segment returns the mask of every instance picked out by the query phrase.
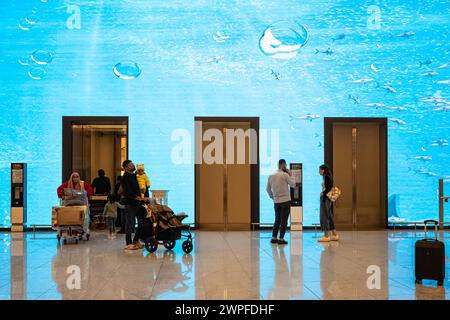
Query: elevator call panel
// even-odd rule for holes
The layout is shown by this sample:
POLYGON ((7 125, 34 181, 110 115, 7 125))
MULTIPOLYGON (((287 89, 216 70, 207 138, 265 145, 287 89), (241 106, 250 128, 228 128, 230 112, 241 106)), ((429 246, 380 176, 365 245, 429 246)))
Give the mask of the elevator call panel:
POLYGON ((295 181, 295 187, 290 189, 291 191, 291 205, 294 206, 302 206, 302 163, 290 163, 290 170, 295 181))
POLYGON ((26 207, 26 163, 12 163, 11 166, 11 207, 26 207))

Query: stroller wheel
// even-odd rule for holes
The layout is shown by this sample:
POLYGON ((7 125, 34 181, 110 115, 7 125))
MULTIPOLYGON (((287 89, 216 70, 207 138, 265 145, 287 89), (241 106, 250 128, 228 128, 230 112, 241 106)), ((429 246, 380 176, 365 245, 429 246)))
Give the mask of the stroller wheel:
POLYGON ((172 250, 175 246, 175 241, 171 240, 167 241, 164 242, 164 247, 169 250, 172 250))
POLYGON ((192 241, 187 240, 182 243, 182 248, 185 253, 189 253, 191 252, 193 248, 192 241))
POLYGON ((153 238, 147 238, 145 242, 145 247, 148 252, 152 253, 156 251, 158 247, 158 242, 153 238))

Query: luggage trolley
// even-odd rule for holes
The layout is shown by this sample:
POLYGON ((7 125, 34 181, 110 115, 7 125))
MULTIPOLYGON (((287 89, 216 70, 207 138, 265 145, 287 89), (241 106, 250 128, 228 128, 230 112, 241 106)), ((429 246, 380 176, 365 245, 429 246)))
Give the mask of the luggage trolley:
POLYGON ((59 244, 62 238, 64 244, 66 244, 68 239, 73 239, 77 244, 79 240, 85 239, 88 242, 90 235, 86 229, 86 222, 87 206, 60 206, 52 208, 52 228, 57 231, 57 239, 59 244))

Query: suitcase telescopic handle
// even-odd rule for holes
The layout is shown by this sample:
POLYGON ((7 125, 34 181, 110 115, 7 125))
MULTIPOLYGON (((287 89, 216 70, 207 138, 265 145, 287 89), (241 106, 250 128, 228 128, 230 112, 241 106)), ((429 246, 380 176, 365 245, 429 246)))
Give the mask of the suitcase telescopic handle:
POLYGON ((425 239, 427 239, 427 225, 433 223, 435 227, 435 239, 438 240, 438 228, 439 222, 435 220, 431 219, 429 219, 424 221, 424 231, 425 239))

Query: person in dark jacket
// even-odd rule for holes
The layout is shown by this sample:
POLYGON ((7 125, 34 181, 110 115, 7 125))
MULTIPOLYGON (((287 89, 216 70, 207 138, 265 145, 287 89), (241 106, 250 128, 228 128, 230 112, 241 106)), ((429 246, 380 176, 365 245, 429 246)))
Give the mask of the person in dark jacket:
POLYGON ((141 223, 138 223, 133 240, 132 239, 133 226, 136 222, 136 219, 142 219, 143 209, 141 205, 142 201, 149 201, 145 198, 141 198, 140 188, 136 177, 135 170, 136 168, 131 160, 125 160, 122 165, 125 172, 121 179, 121 194, 123 199, 122 201, 125 206, 125 214, 126 250, 133 250, 142 249, 144 246, 139 241, 141 233, 141 223))
POLYGON ((320 195, 320 222, 321 228, 324 232, 324 236, 319 239, 318 242, 323 242, 338 241, 339 237, 335 229, 334 220, 333 203, 327 196, 333 187, 333 180, 331 171, 327 165, 324 164, 319 167, 319 175, 323 176, 322 187, 322 191, 320 195), (330 232, 332 233, 330 238, 330 232))
POLYGON ((92 183, 92 187, 94 190, 94 194, 99 195, 101 195, 110 194, 111 190, 111 183, 109 178, 105 176, 105 172, 103 169, 99 169, 98 172, 98 177, 95 178, 92 183))

